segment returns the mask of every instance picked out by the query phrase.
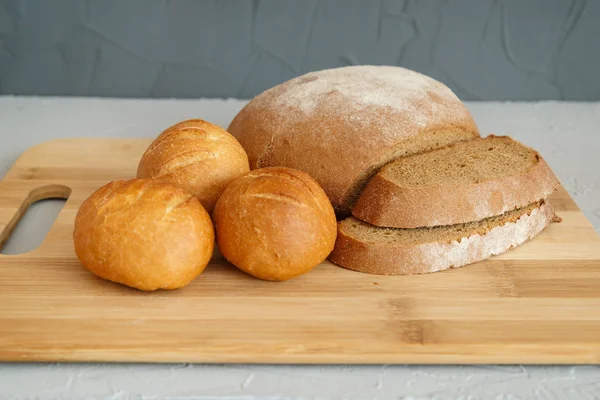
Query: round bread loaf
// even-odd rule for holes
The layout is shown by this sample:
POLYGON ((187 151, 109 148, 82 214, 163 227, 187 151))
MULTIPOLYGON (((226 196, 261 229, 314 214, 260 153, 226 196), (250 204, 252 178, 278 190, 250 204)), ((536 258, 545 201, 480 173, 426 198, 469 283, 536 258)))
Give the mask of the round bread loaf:
POLYGON ((370 177, 383 165, 398 157, 425 151, 479 136, 477 128, 468 110, 449 88, 432 78, 404 68, 387 66, 353 66, 309 73, 286 82, 262 93, 249 102, 234 119, 228 129, 246 149, 252 169, 270 166, 286 166, 306 172, 322 186, 339 215, 348 215, 351 206, 370 177))
POLYGON ((326 259, 333 248, 337 233, 337 225, 334 211, 326 195, 316 182, 305 173, 288 168, 279 168, 275 167, 255 170, 238 178, 227 187, 218 201, 213 214, 219 249, 225 258, 240 269, 258 278, 273 281, 283 281, 296 277, 309 271, 326 259))
POLYGON ((243 148, 237 140, 225 130, 211 123, 197 119, 180 122, 163 132, 152 143, 141 158, 137 173, 137 178, 146 178, 159 179, 183 189, 198 198, 208 212, 212 212, 217 199, 228 184, 234 179, 249 170, 248 158, 243 148))
POLYGON ((76 216, 73 233, 75 252, 84 266, 99 277, 142 290, 174 289, 186 286, 204 270, 212 255, 214 244, 214 230, 210 217, 197 199, 180 189, 160 181, 134 179, 127 181, 114 181, 97 190, 82 204, 76 216))

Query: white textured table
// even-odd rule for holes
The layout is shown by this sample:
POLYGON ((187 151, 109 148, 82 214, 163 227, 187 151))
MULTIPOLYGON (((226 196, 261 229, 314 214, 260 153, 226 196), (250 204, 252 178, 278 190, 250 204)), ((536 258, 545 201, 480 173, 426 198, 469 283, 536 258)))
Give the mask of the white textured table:
MULTIPOLYGON (((234 365, 42 364, 0 363, 0 399, 26 398, 45 399, 139 399, 264 399, 477 399, 488 398, 507 400, 538 398, 547 399, 600 399, 600 366, 570 366, 552 367, 522 366, 282 366, 234 365)), ((171 124, 187 118, 203 118, 225 127, 245 102, 235 100, 148 100, 17 98, 0 96, 0 177, 4 174, 22 151, 40 142, 61 137, 152 137, 171 124)), ((547 102, 543 103, 468 103, 482 134, 508 134, 540 151, 596 229, 600 231, 600 103, 572 103, 547 102)), ((6 251, 17 252, 16 244, 8 243, 6 251)), ((28 213, 29 223, 36 222, 36 213, 28 213)))

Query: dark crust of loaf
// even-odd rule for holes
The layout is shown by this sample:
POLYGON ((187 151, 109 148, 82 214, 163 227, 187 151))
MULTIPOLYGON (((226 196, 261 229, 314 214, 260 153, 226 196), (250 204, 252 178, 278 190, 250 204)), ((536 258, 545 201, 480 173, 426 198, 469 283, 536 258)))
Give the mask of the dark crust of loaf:
MULTIPOLYGON (((442 145, 478 137, 479 133, 470 113, 460 101, 448 88, 428 77, 411 72, 411 77, 430 84, 432 89, 419 97, 397 94, 398 102, 406 102, 406 107, 398 111, 391 107, 371 105, 356 109, 356 104, 353 100, 341 95, 337 89, 323 94, 328 98, 306 114, 297 105, 285 106, 289 93, 304 84, 310 84, 328 74, 331 70, 315 72, 296 78, 270 89, 254 98, 236 115, 228 129, 240 142, 247 151, 251 169, 272 166, 284 166, 304 171, 317 181, 325 191, 338 215, 343 216, 349 215, 351 202, 357 189, 362 188, 363 182, 379 167, 404 154, 398 154, 403 147, 414 144, 415 149, 412 153, 428 150, 439 146, 426 147, 419 145, 427 132, 434 132, 442 145)), ((372 70, 375 78, 380 74, 380 69, 393 67, 348 67, 350 71, 359 68, 372 70)), ((407 73, 405 69, 394 67, 400 74, 407 73)))
POLYGON ((507 251, 534 237, 548 226, 556 217, 550 204, 546 201, 528 213, 523 213, 515 222, 509 219, 506 223, 492 228, 483 235, 475 234, 463 238, 459 241, 415 244, 410 245, 391 242, 368 242, 360 240, 339 229, 335 247, 329 258, 329 260, 343 267, 360 272, 382 275, 404 275, 430 273, 458 267, 476 262, 507 251))
POLYGON ((474 184, 408 186, 404 188, 393 182, 380 173, 372 178, 352 209, 352 214, 357 218, 377 226, 401 228, 412 228, 465 223, 503 214, 508 211, 520 208, 548 197, 558 186, 558 180, 546 162, 538 153, 531 149, 537 161, 530 169, 520 174, 503 177, 474 184))

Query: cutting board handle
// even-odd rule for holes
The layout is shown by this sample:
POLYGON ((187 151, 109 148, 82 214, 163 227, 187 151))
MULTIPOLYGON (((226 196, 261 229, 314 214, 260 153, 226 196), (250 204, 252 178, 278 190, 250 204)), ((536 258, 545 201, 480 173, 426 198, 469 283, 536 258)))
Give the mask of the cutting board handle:
POLYGON ((0 251, 29 207, 34 203, 40 200, 49 199, 68 199, 71 193, 71 188, 64 185, 56 184, 43 184, 41 185, 32 181, 30 185, 23 186, 21 181, 20 186, 15 186, 9 181, 0 182, 0 251))

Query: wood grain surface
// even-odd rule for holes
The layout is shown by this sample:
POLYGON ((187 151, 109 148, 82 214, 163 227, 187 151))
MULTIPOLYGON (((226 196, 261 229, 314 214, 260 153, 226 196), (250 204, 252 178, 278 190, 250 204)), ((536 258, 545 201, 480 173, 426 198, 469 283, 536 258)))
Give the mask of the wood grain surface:
POLYGON ((553 225, 535 239, 507 253, 467 267, 428 275, 385 277, 349 271, 326 262, 300 278, 282 283, 264 282, 245 275, 216 255, 204 273, 185 289, 144 293, 96 278, 79 264, 72 247, 72 224, 80 203, 93 191, 110 180, 134 177, 138 160, 150 141, 115 139, 71 139, 44 143, 26 151, 0 183, 0 243, 4 242, 30 203, 46 197, 69 198, 41 247, 29 253, 15 256, 0 255, 0 360, 29 361, 85 361, 311 363, 600 363, 600 238, 563 188, 550 200, 564 222, 553 225))

